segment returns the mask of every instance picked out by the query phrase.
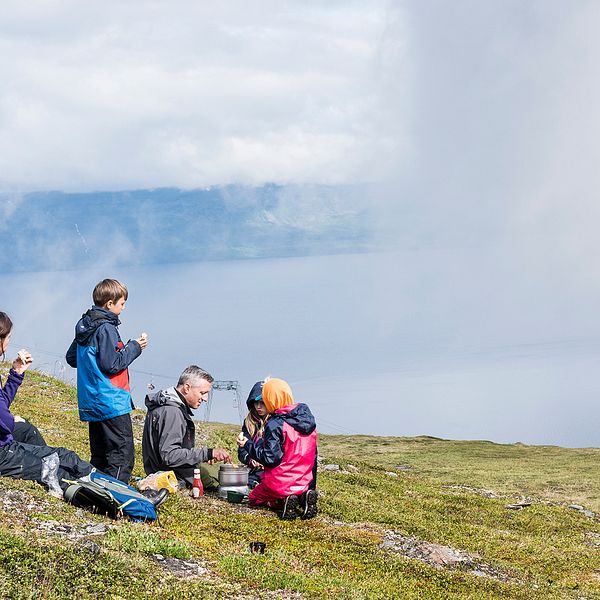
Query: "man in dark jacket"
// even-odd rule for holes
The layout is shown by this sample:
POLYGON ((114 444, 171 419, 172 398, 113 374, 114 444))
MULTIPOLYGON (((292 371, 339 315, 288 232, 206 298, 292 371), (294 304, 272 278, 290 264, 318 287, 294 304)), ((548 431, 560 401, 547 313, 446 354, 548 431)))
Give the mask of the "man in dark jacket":
POLYGON ((217 461, 231 462, 229 453, 223 449, 214 449, 205 447, 195 448, 195 428, 192 409, 197 409, 203 401, 207 401, 214 380, 211 375, 199 367, 192 365, 183 371, 176 386, 147 395, 145 401, 148 411, 145 421, 142 444, 143 463, 146 475, 161 471, 173 470, 178 479, 191 486, 193 481, 193 472, 199 463, 217 461))

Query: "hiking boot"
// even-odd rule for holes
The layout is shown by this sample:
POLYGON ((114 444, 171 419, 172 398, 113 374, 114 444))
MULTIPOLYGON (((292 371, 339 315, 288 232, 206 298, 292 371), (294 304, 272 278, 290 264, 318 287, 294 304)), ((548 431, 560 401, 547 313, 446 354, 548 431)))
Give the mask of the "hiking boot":
POLYGON ((283 507, 279 515, 280 519, 285 520, 294 520, 298 515, 298 510, 300 503, 298 496, 292 495, 285 498, 283 503, 283 507))
POLYGON ((162 488, 158 491, 149 489, 142 491, 142 495, 143 495, 157 508, 161 506, 169 496, 169 490, 166 488, 162 488))
POLYGON ((314 518, 317 514, 318 511, 317 506, 317 500, 318 496, 316 490, 309 490, 300 497, 301 502, 299 506, 298 513, 301 519, 305 520, 314 518))

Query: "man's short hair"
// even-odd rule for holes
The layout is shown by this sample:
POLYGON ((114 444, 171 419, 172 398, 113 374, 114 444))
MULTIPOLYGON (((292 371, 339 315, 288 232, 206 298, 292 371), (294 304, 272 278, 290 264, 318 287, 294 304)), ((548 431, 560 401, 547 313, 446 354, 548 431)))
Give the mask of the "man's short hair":
POLYGON ((183 386, 186 383, 193 387, 199 385, 201 379, 208 381, 209 383, 213 383, 214 379, 212 375, 203 369, 195 365, 190 365, 180 375, 177 387, 183 386))
POLYGON ((127 287, 116 279, 104 279, 95 286, 92 296, 94 305, 102 307, 106 305, 110 301, 116 302, 121 298, 128 300, 128 292, 127 287))

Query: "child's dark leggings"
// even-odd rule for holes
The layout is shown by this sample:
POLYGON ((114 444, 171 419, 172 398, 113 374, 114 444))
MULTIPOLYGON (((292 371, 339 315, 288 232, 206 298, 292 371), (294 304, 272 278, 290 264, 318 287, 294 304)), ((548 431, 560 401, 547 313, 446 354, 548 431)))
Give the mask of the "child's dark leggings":
POLYGON ((125 414, 108 420, 89 423, 89 432, 91 456, 90 461, 93 466, 104 473, 122 481, 128 483, 133 469, 135 457, 132 424, 130 414, 125 414))
POLYGON ((28 421, 15 422, 12 434, 14 441, 20 442, 37 446, 45 446, 47 445, 42 435, 37 428, 28 421))
POLYGON ((13 442, 0 448, 0 475, 17 479, 34 480, 43 485, 42 476, 42 460, 54 453, 58 453, 59 461, 59 466, 56 474, 61 488, 65 490, 70 484, 63 480, 74 480, 90 473, 93 465, 81 459, 75 452, 62 447, 38 446, 17 442, 13 442))

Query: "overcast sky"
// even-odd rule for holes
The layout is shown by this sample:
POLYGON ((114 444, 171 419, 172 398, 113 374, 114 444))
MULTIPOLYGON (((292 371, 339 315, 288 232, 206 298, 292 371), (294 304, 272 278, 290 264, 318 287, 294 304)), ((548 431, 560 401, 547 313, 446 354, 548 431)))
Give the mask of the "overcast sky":
POLYGON ((3 189, 114 189, 165 186, 195 187, 230 183, 297 182, 346 182, 383 177, 390 169, 390 153, 405 142, 396 130, 398 99, 390 103, 383 92, 388 80, 406 76, 398 61, 407 43, 388 28, 399 19, 398 10, 385 2, 249 2, 115 1, 35 1, 26 3, 7 1, 0 6, 0 66, 3 82, 0 92, 0 179, 3 189))
POLYGON ((371 181, 392 182, 383 199, 406 211, 406 203, 415 203, 425 228, 460 211, 482 212, 494 231, 500 220, 516 218, 506 204, 519 206, 516 228, 563 203, 567 194, 598 214, 589 190, 598 189, 600 79, 596 76, 600 54, 600 4, 594 0, 412 1, 245 2, 117 1, 34 0, 26 3, 7 0, 0 7, 0 190, 111 190, 165 186, 196 187, 236 183, 345 183, 371 181))

